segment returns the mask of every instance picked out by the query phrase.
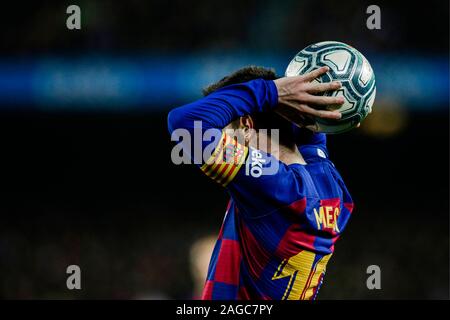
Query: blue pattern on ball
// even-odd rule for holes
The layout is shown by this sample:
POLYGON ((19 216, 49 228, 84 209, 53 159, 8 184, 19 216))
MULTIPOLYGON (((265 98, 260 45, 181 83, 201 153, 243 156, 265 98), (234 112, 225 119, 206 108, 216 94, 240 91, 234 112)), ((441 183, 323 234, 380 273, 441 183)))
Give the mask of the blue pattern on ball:
POLYGON ((338 81, 342 82, 342 89, 331 93, 324 93, 328 96, 343 95, 346 101, 343 106, 339 109, 342 113, 342 118, 338 120, 333 120, 316 118, 315 121, 317 131, 334 134, 345 132, 353 128, 359 123, 364 120, 370 112, 375 98, 376 92, 375 76, 371 67, 367 60, 358 50, 344 43, 333 41, 328 41, 311 45, 305 48, 296 55, 286 69, 286 76, 292 76, 306 73, 323 66, 327 66, 331 69, 317 81, 323 82, 338 81))

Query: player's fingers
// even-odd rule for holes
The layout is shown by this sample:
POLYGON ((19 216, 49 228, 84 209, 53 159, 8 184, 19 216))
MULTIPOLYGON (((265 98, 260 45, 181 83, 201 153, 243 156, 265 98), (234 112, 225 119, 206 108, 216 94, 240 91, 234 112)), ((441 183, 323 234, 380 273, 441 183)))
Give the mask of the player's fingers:
POLYGON ((342 115, 339 111, 318 110, 307 105, 303 104, 299 106, 298 105, 297 109, 302 112, 313 116, 328 119, 340 119, 342 115))
POLYGON ((343 85, 339 82, 335 81, 331 82, 325 83, 320 83, 312 82, 306 85, 306 91, 310 93, 316 94, 325 92, 329 91, 333 91, 339 89, 343 85))
POLYGON ((303 75, 303 80, 309 82, 317 78, 328 71, 329 71, 329 67, 325 66, 323 67, 321 67, 303 75))
POLYGON ((303 100, 309 104, 311 104, 325 106, 340 105, 344 103, 344 98, 341 96, 338 97, 334 96, 333 97, 325 96, 306 95, 303 100))

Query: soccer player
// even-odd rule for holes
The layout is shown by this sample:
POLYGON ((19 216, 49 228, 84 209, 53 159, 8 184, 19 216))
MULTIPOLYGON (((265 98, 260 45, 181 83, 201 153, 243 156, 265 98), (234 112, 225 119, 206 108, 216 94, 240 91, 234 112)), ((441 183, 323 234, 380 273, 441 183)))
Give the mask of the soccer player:
POLYGON ((292 123, 312 129, 307 121, 311 116, 335 119, 340 119, 340 112, 325 110, 325 106, 340 106, 343 102, 342 97, 323 96, 318 94, 339 89, 341 84, 337 82, 325 83, 311 82, 326 72, 329 68, 323 67, 301 76, 277 78, 272 70, 259 67, 247 67, 232 74, 204 90, 205 98, 172 110, 168 116, 168 127, 174 141, 187 133, 204 137, 199 148, 184 139, 180 142, 205 174, 224 187, 230 196, 225 216, 212 256, 203 292, 202 299, 315 299, 324 276, 325 270, 334 250, 334 244, 344 229, 352 212, 353 202, 341 177, 329 157, 324 134, 313 132, 305 128, 300 129, 292 123))

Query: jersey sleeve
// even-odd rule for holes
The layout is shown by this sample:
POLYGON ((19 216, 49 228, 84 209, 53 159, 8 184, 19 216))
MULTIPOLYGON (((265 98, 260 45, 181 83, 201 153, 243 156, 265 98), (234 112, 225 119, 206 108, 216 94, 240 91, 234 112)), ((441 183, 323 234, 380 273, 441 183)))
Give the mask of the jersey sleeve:
MULTIPOLYGON (((298 200, 305 195, 305 181, 298 171, 294 172, 289 166, 279 160, 271 154, 249 147, 247 158, 241 169, 227 188, 232 197, 244 215, 253 218, 258 218, 269 214, 298 200)), ((294 164, 294 166, 302 166, 299 164, 294 164)))
POLYGON ((235 136, 222 133, 222 129, 234 120, 242 116, 255 113, 268 111, 274 108, 278 103, 278 93, 274 82, 270 80, 257 79, 244 83, 232 85, 220 89, 201 99, 187 105, 173 109, 168 116, 168 127, 173 140, 179 141, 178 136, 187 134, 191 139, 183 139, 182 143, 191 160, 200 167, 205 174, 223 185, 227 184, 232 180, 244 161, 247 154, 247 149, 243 144, 238 142, 235 136))
POLYGON ((189 104, 173 109, 168 116, 168 127, 171 134, 177 129, 182 128, 193 131, 196 121, 201 121, 203 130, 214 128, 222 129, 238 117, 254 113, 268 111, 274 108, 278 103, 278 95, 275 83, 271 80, 256 79, 245 83, 231 85, 217 90, 205 97, 189 104))
POLYGON ((271 111, 278 103, 277 89, 274 82, 258 79, 241 84, 225 87, 199 100, 171 111, 168 117, 168 125, 170 133, 175 137, 178 130, 184 130, 193 136, 203 136, 201 143, 192 143, 188 148, 191 158, 197 163, 204 174, 227 189, 233 199, 251 214, 265 215, 276 209, 297 199, 302 187, 301 182, 286 165, 271 155, 247 146, 234 135, 223 128, 238 117, 258 112, 271 111), (195 145, 201 146, 201 150, 196 150, 195 145))
POLYGON ((304 128, 299 128, 294 125, 294 134, 297 146, 302 155, 307 162, 317 161, 321 161, 329 158, 329 154, 327 146, 327 138, 326 134, 322 133, 315 133, 308 129, 304 128))
POLYGON ((251 147, 245 146, 224 131, 221 136, 219 143, 209 159, 201 166, 201 170, 210 178, 226 188, 243 213, 252 218, 258 218, 293 202, 298 199, 298 196, 304 193, 302 180, 295 176, 289 167, 272 155, 251 147))
POLYGON ((200 168, 208 177, 225 187, 233 180, 247 159, 249 148, 244 145, 239 143, 237 139, 223 132, 222 133, 219 142, 211 156, 200 168))

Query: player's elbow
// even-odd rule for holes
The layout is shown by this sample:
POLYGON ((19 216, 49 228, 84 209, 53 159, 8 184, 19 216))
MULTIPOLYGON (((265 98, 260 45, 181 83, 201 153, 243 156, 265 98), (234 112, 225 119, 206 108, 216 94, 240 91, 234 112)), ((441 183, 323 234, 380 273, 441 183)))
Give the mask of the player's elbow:
POLYGON ((171 110, 168 115, 167 121, 168 123, 168 128, 170 135, 175 130, 179 128, 183 128, 184 124, 184 113, 180 107, 171 110))

